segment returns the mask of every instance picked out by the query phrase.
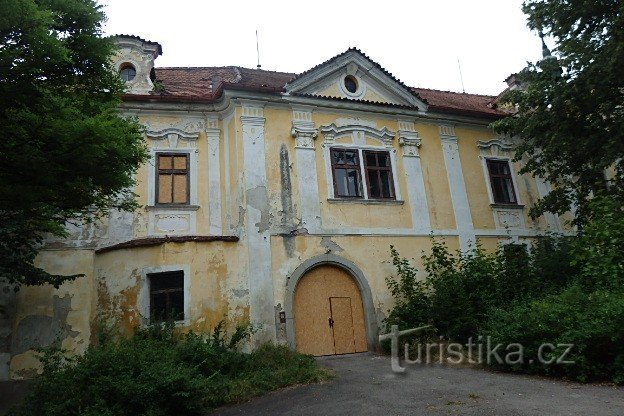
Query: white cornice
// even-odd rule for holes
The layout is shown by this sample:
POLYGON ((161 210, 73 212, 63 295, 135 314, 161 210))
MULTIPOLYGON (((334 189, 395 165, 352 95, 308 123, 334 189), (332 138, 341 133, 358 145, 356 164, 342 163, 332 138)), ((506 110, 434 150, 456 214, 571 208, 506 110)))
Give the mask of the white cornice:
POLYGON ((121 104, 121 110, 127 115, 137 115, 141 114, 150 115, 166 114, 170 112, 196 112, 200 113, 213 112, 222 113, 226 111, 231 112, 238 99, 250 99, 263 102, 267 105, 273 107, 290 108, 294 106, 305 106, 320 111, 347 114, 362 115, 397 116, 413 118, 416 122, 449 123, 486 127, 490 124, 491 120, 483 118, 422 111, 415 109, 394 107, 381 104, 362 103, 353 101, 336 100, 318 97, 304 97, 283 95, 279 96, 263 93, 237 90, 232 92, 226 90, 222 99, 216 102, 174 102, 146 101, 127 101, 121 104))

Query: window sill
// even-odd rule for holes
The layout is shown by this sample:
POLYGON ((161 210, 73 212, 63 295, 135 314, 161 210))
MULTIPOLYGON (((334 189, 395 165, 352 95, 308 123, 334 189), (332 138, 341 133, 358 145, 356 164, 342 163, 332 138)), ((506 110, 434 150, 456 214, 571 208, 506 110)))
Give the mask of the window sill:
POLYGON ((497 203, 494 203, 490 204, 492 208, 505 209, 515 209, 520 210, 524 209, 525 205, 523 204, 505 204, 497 203))
POLYGON ((378 200, 374 199, 352 198, 329 198, 326 200, 330 203, 343 204, 352 204, 375 205, 403 205, 405 201, 401 200, 378 200))
POLYGON ((168 205, 162 204, 164 205, 149 205, 145 207, 148 211, 151 210, 172 210, 191 211, 195 211, 199 209, 201 207, 198 205, 168 205))

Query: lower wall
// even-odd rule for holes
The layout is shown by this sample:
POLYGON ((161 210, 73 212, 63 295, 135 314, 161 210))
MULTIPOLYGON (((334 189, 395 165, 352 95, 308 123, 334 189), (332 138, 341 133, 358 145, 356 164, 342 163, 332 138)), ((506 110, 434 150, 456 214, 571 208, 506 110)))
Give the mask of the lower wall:
POLYGON ((10 323, 6 327, 9 333, 5 338, 3 362, 8 359, 8 368, 0 373, 0 379, 21 379, 33 377, 39 368, 39 362, 33 349, 59 343, 62 348, 79 353, 84 352, 90 343, 91 333, 91 326, 95 311, 95 290, 93 276, 93 264, 94 256, 92 250, 56 250, 41 252, 37 259, 37 265, 54 274, 67 274, 84 273, 84 276, 62 285, 57 290, 50 285, 23 287, 16 293, 11 290, 7 292, 8 287, 3 290, 5 298, 11 297, 6 314, 10 323))
MULTIPOLYGON (((0 380, 30 378, 39 370, 39 364, 33 349, 59 341, 64 349, 78 353, 83 353, 94 337, 98 319, 114 319, 123 332, 130 333, 135 326, 146 324, 149 311, 149 293, 146 275, 151 272, 182 269, 188 279, 185 289, 186 306, 185 321, 180 324, 180 329, 209 333, 220 320, 226 320, 230 326, 250 319, 249 275, 253 272, 253 260, 248 263, 246 242, 203 242, 166 243, 158 246, 127 248, 96 254, 91 250, 54 250, 42 252, 37 259, 38 265, 53 273, 66 274, 82 273, 86 275, 55 289, 50 286, 23 287, 16 294, 8 287, 0 288, 0 380)), ((287 325, 280 322, 280 311, 285 313, 289 279, 298 267, 310 259, 329 254, 357 267, 365 279, 372 295, 372 308, 377 327, 382 327, 383 321, 394 302, 386 286, 386 278, 396 274, 390 255, 390 245, 395 246, 401 255, 412 259, 421 276, 425 276, 421 256, 432 247, 431 237, 389 236, 329 236, 295 235, 297 236, 271 236, 270 249, 275 320, 262 325, 275 325, 277 342, 286 344, 289 338, 287 325)), ((457 237, 437 238, 454 251, 460 247, 457 237)), ((499 240, 495 238, 484 238, 479 241, 488 250, 495 250, 499 240)))

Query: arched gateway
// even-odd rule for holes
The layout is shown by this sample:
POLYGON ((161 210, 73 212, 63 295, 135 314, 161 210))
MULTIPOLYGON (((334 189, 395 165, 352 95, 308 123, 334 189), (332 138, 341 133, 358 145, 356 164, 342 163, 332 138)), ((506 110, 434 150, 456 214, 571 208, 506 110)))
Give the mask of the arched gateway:
POLYGON ((334 255, 323 255, 307 261, 298 268, 289 280, 286 301, 288 332, 291 346, 301 352, 317 356, 324 355, 344 354, 367 351, 376 347, 377 328, 370 289, 362 273, 353 263, 334 255))

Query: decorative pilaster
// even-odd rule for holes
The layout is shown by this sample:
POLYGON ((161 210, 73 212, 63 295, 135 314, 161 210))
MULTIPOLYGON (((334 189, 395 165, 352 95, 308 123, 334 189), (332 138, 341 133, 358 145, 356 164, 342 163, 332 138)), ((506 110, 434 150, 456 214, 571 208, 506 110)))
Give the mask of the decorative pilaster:
POLYGON ((439 125, 440 135, 450 189, 457 229, 459 234, 460 244, 460 249, 465 252, 475 247, 476 239, 463 173, 460 157, 458 143, 458 139, 455 133, 454 125, 439 125))
POLYGON ((311 111, 300 110, 293 110, 293 120, 291 132, 292 137, 296 139, 296 148, 314 149, 314 142, 318 135, 318 131, 315 127, 312 121, 312 115, 311 111))
POLYGON ((209 218, 209 232, 213 235, 223 235, 221 204, 222 206, 220 167, 220 130, 218 127, 218 118, 212 116, 207 119, 206 126, 206 131, 208 151, 208 196, 209 218))
POLYGON ((318 130, 316 129, 312 120, 312 112, 304 108, 293 109, 293 123, 291 131, 291 135, 296 141, 296 155, 299 192, 301 200, 301 213, 302 227, 308 230, 308 232, 316 232, 320 230, 321 226, 320 206, 318 186, 318 182, 316 162, 316 155, 314 143, 318 135, 318 130))
POLYGON ((414 123, 409 121, 399 120, 399 145, 401 146, 404 160, 403 161, 407 184, 408 195, 411 209, 413 228, 418 232, 423 233, 427 233, 431 232, 431 226, 427 199, 423 172, 418 150, 421 145, 421 140, 416 132, 414 123))
POLYGON ((248 273, 250 297, 250 318, 252 323, 261 324, 262 328, 252 336, 252 341, 255 347, 267 342, 276 342, 276 331, 274 311, 274 303, 273 280, 271 270, 270 224, 270 207, 267 188, 265 133, 265 122, 263 104, 254 102, 244 102, 242 109, 242 114, 240 118, 242 126, 244 159, 244 180, 243 185, 245 196, 246 228, 245 226, 248 252, 248 273))

